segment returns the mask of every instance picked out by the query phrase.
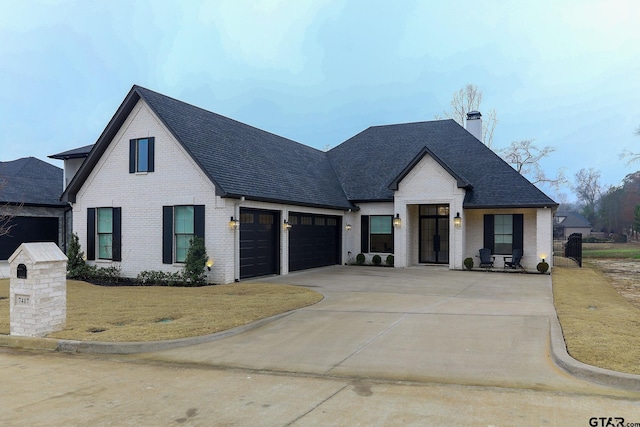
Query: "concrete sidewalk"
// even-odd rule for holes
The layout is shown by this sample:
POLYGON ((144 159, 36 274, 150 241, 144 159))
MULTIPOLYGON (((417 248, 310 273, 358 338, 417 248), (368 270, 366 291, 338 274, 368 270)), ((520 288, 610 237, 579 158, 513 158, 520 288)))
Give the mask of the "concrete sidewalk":
MULTIPOLYGON (((288 283, 313 288, 326 296, 321 303, 294 312, 277 320, 239 334, 201 344, 139 355, 142 359, 179 363, 186 363, 261 371, 339 377, 426 382, 582 392, 595 385, 569 375, 554 363, 550 346, 552 329, 557 320, 553 305, 550 276, 494 273, 470 273, 435 267, 418 267, 403 269, 338 266, 258 280, 264 282, 288 283)), ((637 385, 637 376, 631 376, 632 383, 637 385)))

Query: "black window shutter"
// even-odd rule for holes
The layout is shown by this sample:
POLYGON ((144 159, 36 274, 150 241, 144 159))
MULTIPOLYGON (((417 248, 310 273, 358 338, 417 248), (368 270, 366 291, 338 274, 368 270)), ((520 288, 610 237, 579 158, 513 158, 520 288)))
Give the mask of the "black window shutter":
POLYGON ((205 205, 194 205, 194 234, 204 240, 205 236, 205 205))
POLYGON ((162 256, 164 264, 173 264, 173 206, 163 206, 163 217, 162 240, 162 256))
POLYGON ((112 228, 112 261, 122 261, 121 250, 121 207, 117 207, 112 209, 112 221, 113 219, 112 228))
POLYGON ((369 253, 369 215, 361 215, 361 253, 369 253))
POLYGON ((513 249, 523 249, 523 214, 513 214, 513 249))
POLYGON ((155 139, 154 137, 150 137, 149 139, 148 137, 148 172, 154 172, 154 151, 155 153, 154 145, 155 139))
POLYGON ((136 140, 132 139, 130 140, 129 155, 129 173, 135 173, 136 171, 136 140))
POLYGON ((494 215, 488 214, 484 216, 484 248, 488 248, 491 249, 491 254, 495 253, 494 244, 494 215))
POLYGON ((87 208, 87 241, 86 252, 87 260, 95 260, 95 249, 96 227, 96 208, 87 208))

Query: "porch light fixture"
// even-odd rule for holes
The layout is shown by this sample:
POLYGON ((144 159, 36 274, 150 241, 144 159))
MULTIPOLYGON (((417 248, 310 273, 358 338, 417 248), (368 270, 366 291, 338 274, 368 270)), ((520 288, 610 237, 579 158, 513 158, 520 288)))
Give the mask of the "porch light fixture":
POLYGON ((208 258, 207 263, 206 261, 206 266, 209 272, 211 270, 212 265, 213 267, 214 261, 212 258, 208 258))
POLYGON ((461 220, 460 214, 458 211, 456 215, 453 220, 455 228, 461 228, 462 222, 462 218, 461 220))
POLYGON ((238 228, 240 223, 238 219, 234 219, 234 218, 232 215, 228 224, 230 229, 233 230, 239 229, 238 228))
POLYGON ((350 231, 352 227, 351 224, 346 224, 345 229, 346 231, 350 231))
POLYGON ((292 226, 287 220, 286 218, 283 223, 283 230, 285 231, 289 230, 292 226))
POLYGON ((394 219, 393 220, 393 225, 396 229, 397 228, 401 227, 402 222, 401 218, 400 218, 398 213, 396 213, 396 215, 394 219))

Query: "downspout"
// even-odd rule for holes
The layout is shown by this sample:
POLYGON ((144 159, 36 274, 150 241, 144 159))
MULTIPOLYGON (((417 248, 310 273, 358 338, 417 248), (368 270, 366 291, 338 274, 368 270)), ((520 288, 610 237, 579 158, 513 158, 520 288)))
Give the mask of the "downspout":
MULTIPOLYGON (((68 222, 67 218, 68 212, 72 211, 72 207, 71 203, 68 203, 64 210, 63 215, 63 242, 64 252, 66 255, 68 248, 68 222)), ((73 227, 70 228, 73 230, 73 227)))
MULTIPOLYGON (((237 233, 234 232, 234 247, 233 251, 234 275, 234 280, 236 283, 239 282, 239 271, 240 267, 239 262, 239 246, 240 232, 239 227, 237 233)), ((235 202, 234 207, 234 217, 240 220, 239 206, 245 202, 245 196, 241 196, 239 201, 235 202)))

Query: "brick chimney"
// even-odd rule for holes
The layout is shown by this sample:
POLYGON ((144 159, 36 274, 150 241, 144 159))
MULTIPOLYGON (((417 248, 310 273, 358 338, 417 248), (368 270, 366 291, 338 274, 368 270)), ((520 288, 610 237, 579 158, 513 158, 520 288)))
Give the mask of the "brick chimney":
POLYGON ((480 141, 482 142, 482 121, 481 116, 482 116, 480 112, 475 110, 467 113, 466 124, 466 130, 474 136, 480 141))

